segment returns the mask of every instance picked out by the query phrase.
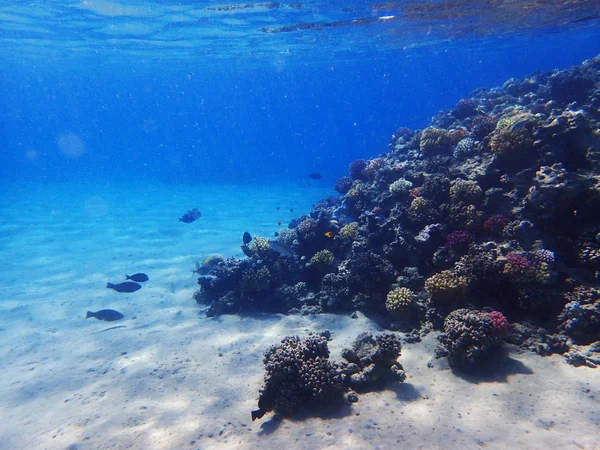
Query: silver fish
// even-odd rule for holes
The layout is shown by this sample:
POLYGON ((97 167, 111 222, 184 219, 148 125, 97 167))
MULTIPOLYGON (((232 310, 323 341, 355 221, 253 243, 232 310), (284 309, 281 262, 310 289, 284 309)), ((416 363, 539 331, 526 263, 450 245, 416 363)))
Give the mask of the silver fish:
POLYGON ((268 242, 270 246, 270 248, 282 255, 285 256, 289 257, 294 256, 294 254, 292 250, 286 245, 276 240, 269 240, 268 242))

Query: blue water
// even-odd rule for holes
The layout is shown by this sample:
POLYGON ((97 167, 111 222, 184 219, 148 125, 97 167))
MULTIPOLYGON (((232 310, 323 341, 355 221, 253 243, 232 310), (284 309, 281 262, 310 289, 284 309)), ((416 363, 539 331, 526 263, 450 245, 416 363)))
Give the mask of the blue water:
POLYGON ((306 182, 306 173, 317 171, 324 175, 323 183, 332 185, 353 159, 373 157, 386 150, 391 135, 398 127, 425 128, 433 114, 452 105, 478 87, 499 85, 511 77, 521 77, 533 71, 568 67, 600 52, 599 2, 576 2, 576 7, 557 0, 526 8, 527 2, 514 1, 501 8, 494 2, 454 2, 424 2, 379 4, 374 2, 279 4, 238 4, 140 1, 123 3, 92 1, 4 2, 0 6, 0 177, 17 181, 100 180, 188 183, 218 182, 251 183, 306 182), (292 31, 273 32, 291 26, 292 31))
POLYGON ((532 0, 258 3, 128 0, 0 0, 0 418, 0 449, 339 448, 426 448, 561 448, 598 446, 595 396, 598 383, 581 368, 556 369, 556 360, 533 357, 524 365, 534 373, 492 384, 471 384, 445 371, 432 372, 426 365, 435 344, 433 335, 425 338, 423 346, 405 346, 401 360, 411 378, 411 390, 389 390, 362 396, 350 414, 327 421, 315 418, 268 426, 249 421, 263 379, 262 352, 288 335, 331 329, 335 355, 360 332, 380 327, 363 316, 229 316, 207 319, 193 298, 198 282, 191 269, 209 255, 243 257, 240 247, 243 232, 269 237, 326 195, 354 158, 372 158, 386 151, 391 136, 399 127, 424 128, 437 111, 451 107, 477 87, 492 87, 535 71, 568 67, 600 53, 600 1, 532 0), (123 282, 125 274, 141 271, 151 276, 141 290, 126 296, 105 288, 107 282, 123 282), (116 328, 85 317, 87 310, 118 309, 125 317, 116 328), (203 216, 191 225, 179 222, 178 217, 195 206, 203 216), (536 424, 542 419, 558 423, 551 432, 536 424), (308 179, 311 172, 322 173, 322 180, 308 179))

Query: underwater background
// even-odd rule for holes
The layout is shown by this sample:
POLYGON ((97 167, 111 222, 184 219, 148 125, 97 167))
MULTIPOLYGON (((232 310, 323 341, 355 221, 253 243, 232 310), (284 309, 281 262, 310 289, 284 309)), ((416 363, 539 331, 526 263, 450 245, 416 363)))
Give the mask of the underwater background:
POLYGON ((180 183, 303 183, 310 172, 322 172, 324 184, 332 185, 353 159, 373 157, 386 150, 390 137, 398 127, 424 128, 435 113, 452 105, 478 87, 500 85, 512 76, 518 78, 534 71, 569 67, 600 52, 597 2, 422 2, 392 2, 223 4, 216 2, 136 2, 80 1, 4 2, 0 6, 0 76, 1 132, 0 173, 3 180, 22 181, 108 180, 180 183))
MULTIPOLYGON (((264 390, 263 352, 288 336, 331 331, 330 356, 338 361, 359 333, 390 331, 359 309, 351 314, 299 314, 253 306, 238 314, 214 314, 200 298, 199 283, 218 278, 199 271, 222 264, 240 271, 249 264, 279 263, 279 252, 259 245, 308 213, 332 210, 344 195, 333 187, 357 159, 373 160, 391 150, 385 162, 399 176, 423 159, 408 160, 402 128, 425 129, 440 110, 449 110, 471 95, 483 104, 491 91, 474 89, 534 83, 534 72, 568 68, 600 54, 600 3, 595 0, 532 0, 257 3, 80 0, 14 1, 0 1, 0 406, 0 449, 197 448, 201 449, 310 448, 351 449, 424 448, 599 448, 600 384, 596 368, 600 347, 585 361, 575 351, 568 366, 556 351, 562 342, 541 343, 548 335, 532 341, 538 355, 510 345, 507 358, 481 376, 459 375, 431 361, 436 347, 436 333, 393 333, 402 337, 401 374, 409 378, 398 386, 361 394, 359 401, 332 413, 281 418, 259 403, 264 390), (136 292, 118 292, 106 287, 138 271, 150 276, 136 292), (86 311, 117 310, 124 317, 113 323, 86 317, 86 311), (196 207, 202 215, 190 224, 179 219, 196 207), (257 401, 266 418, 253 422, 257 401)), ((341 240, 320 232, 315 239, 329 244, 341 240)), ((223 283, 213 303, 218 304, 225 290, 236 285, 223 283)), ((579 212, 577 220, 593 222, 592 213, 579 212)), ((523 103, 520 95, 507 97, 511 106, 523 103)), ((584 69, 592 79, 598 60, 584 69)), ((361 227, 375 216, 365 211, 361 227)), ((571 270, 558 255, 559 270, 571 270)), ((309 265, 297 265, 298 273, 311 271, 309 265)), ((597 303, 599 293, 584 283, 597 303)))

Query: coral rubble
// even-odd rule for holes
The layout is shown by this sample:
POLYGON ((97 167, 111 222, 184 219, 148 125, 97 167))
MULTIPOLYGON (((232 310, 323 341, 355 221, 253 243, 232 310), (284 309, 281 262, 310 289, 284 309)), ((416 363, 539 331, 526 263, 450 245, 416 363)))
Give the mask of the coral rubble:
POLYGON ((306 313, 363 311, 391 329, 443 330, 442 344, 456 368, 473 363, 505 339, 543 354, 562 353, 571 364, 596 366, 600 358, 600 303, 596 286, 600 273, 600 56, 569 70, 533 74, 523 80, 510 79, 500 88, 478 89, 451 109, 439 113, 422 132, 400 128, 392 137, 388 152, 373 159, 352 161, 348 173, 335 186, 340 195, 320 201, 308 215, 293 220, 282 235, 291 255, 275 251, 266 239, 255 238, 253 245, 243 247, 247 260, 227 259, 213 261, 200 277, 196 301, 209 304, 209 315, 257 310, 306 313), (498 332, 497 321, 503 322, 499 329, 506 331, 509 323, 482 311, 493 310, 510 321, 510 334, 498 332))

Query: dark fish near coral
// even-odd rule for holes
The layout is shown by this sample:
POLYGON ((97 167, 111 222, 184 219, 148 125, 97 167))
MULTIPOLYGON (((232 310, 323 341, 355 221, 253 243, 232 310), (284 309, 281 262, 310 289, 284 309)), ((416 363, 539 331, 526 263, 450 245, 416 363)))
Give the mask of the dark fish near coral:
POLYGON ((257 419, 261 419, 266 413, 272 410, 275 395, 274 394, 273 389, 267 389, 261 393, 258 402, 258 409, 251 411, 252 422, 257 419))
POLYGON ((270 248, 282 255, 284 256, 288 256, 289 257, 294 255, 292 250, 286 245, 276 240, 269 240, 268 242, 270 246, 270 248))
POLYGON ((318 180, 322 179, 322 175, 321 174, 317 172, 313 172, 313 173, 308 174, 308 177, 313 180, 318 180))
POLYGON ((179 221, 186 223, 191 223, 198 219, 200 216, 201 218, 201 213, 198 209, 194 208, 194 209, 190 210, 185 214, 181 217, 180 216, 179 221))
POLYGON ((136 273, 136 274, 129 276, 130 275, 126 275, 126 279, 129 280, 131 280, 135 282, 144 282, 149 280, 149 278, 146 274, 142 273, 136 273))
POLYGON ((124 282, 122 283, 115 284, 109 283, 107 283, 107 288, 109 288, 113 289, 118 292, 123 293, 131 293, 141 289, 142 285, 132 282, 124 282))
POLYGON ((86 315, 86 319, 93 317, 99 320, 108 321, 114 321, 122 319, 124 316, 123 314, 115 310, 109 309, 104 309, 96 312, 87 311, 86 315))
POLYGON ((252 241, 252 237, 246 230, 243 235, 243 244, 247 245, 248 244, 252 241))

